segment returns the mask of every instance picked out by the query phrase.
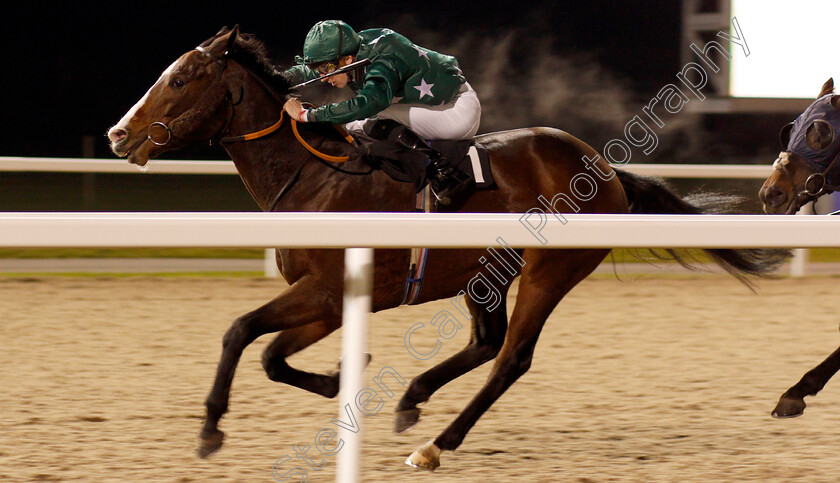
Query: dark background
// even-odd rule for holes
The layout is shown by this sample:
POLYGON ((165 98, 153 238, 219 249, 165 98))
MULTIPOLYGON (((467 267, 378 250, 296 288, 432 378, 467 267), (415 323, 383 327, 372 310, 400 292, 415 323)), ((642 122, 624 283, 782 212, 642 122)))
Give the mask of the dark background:
MULTIPOLYGON (((510 52, 513 63, 534 64, 536 55, 587 55, 621 81, 627 91, 654 92, 679 70, 679 1, 625 2, 501 1, 496 2, 374 1, 358 2, 230 2, 220 7, 208 2, 115 2, 92 9, 87 4, 43 6, 5 18, 8 38, 4 45, 5 65, 11 68, 3 74, 3 143, 0 154, 27 156, 80 156, 82 135, 98 135, 97 156, 108 155, 104 133, 138 100, 172 61, 217 32, 220 27, 239 24, 242 31, 254 34, 268 45, 278 63, 288 65, 300 50, 307 31, 318 20, 340 18, 356 29, 389 26, 420 43, 419 37, 432 40, 423 45, 446 53, 459 39, 472 38, 475 46, 493 48, 504 35, 517 35, 510 52)), ((504 61, 485 50, 476 50, 467 58, 460 58, 470 80, 469 67, 504 61)), ((498 81, 507 89, 516 90, 523 79, 514 68, 498 81)))
MULTIPOLYGON (((112 157, 104 133, 139 99, 171 62, 217 32, 220 27, 238 24, 243 32, 253 33, 267 44, 277 64, 290 65, 301 49, 305 35, 316 21, 333 18, 345 20, 357 30, 375 27, 391 27, 424 47, 455 55, 484 105, 481 132, 545 124, 569 131, 600 150, 609 139, 623 136, 623 127, 680 70, 680 2, 675 0, 617 1, 576 1, 414 2, 373 0, 364 2, 234 2, 218 5, 207 2, 143 2, 46 6, 33 3, 5 16, 2 119, 0 156, 78 157, 85 153, 100 158, 112 157), (93 147, 83 151, 84 139, 93 147)), ((37 209, 214 210, 256 209, 236 179, 207 176, 196 177, 113 175, 69 175, 0 173, 0 211, 37 209), (91 200, 91 182, 96 195, 91 200)), ((633 162, 682 162, 737 163, 755 159, 765 143, 772 154, 779 122, 773 119, 757 135, 762 142, 740 143, 719 139, 720 119, 681 112, 660 133, 660 147, 649 156, 634 155, 633 162)), ((170 159, 227 159, 224 152, 216 148, 199 147, 165 155, 170 159)), ((751 125, 755 136, 755 119, 724 121, 751 125)))

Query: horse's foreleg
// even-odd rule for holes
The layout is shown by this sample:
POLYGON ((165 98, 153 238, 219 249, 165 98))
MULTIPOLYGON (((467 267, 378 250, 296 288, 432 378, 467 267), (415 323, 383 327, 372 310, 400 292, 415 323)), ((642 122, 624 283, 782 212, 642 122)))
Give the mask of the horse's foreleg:
POLYGON ((776 407, 771 413, 772 416, 778 418, 788 418, 802 415, 806 406, 804 399, 805 396, 812 396, 817 394, 840 368, 840 348, 838 348, 821 363, 803 376, 801 380, 785 392, 781 397, 776 407))
POLYGON ((395 432, 401 433, 415 425, 419 421, 420 410, 416 405, 425 402, 439 389, 453 380, 496 357, 503 344, 507 327, 507 315, 504 294, 501 303, 491 312, 479 304, 474 303, 469 297, 465 297, 466 302, 472 316, 472 331, 470 340, 466 347, 444 361, 413 379, 396 409, 394 424, 395 432))
POLYGON ((272 301, 234 321, 224 336, 222 353, 213 386, 206 400, 207 414, 200 436, 199 456, 205 457, 220 449, 224 435, 218 428, 218 422, 227 410, 231 386, 235 370, 244 348, 261 335, 302 326, 320 320, 332 320, 340 316, 340 299, 325 291, 323 281, 308 279, 301 279, 272 301))

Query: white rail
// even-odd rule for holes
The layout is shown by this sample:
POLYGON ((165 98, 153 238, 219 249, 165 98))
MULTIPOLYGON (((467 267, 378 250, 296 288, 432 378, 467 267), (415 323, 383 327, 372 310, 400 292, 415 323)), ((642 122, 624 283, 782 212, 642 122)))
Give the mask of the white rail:
POLYGON ((556 216, 539 211, 523 214, 333 213, 0 213, 0 247, 248 247, 325 248, 361 247, 378 248, 408 248, 418 246, 445 248, 466 247, 485 247, 501 237, 509 246, 547 248, 586 248, 641 247, 645 248, 716 247, 746 248, 755 247, 840 247, 840 217, 800 217, 757 215, 616 215, 564 214, 565 224, 556 216))
MULTIPOLYGON (((237 175, 235 167, 231 161, 192 161, 152 160, 142 169, 117 159, 62 158, 0 157, 0 171, 111 173, 129 173, 178 174, 237 175)), ((771 174, 772 166, 746 165, 694 165, 672 164, 629 164, 621 168, 627 171, 644 175, 680 178, 691 178, 762 179, 771 174)), ((795 276, 804 276, 808 254, 807 250, 799 248, 795 251, 795 255, 790 272, 795 276)), ((279 277, 279 272, 276 267, 274 249, 266 249, 264 257, 264 274, 269 277, 279 277)))
MULTIPOLYGON (((231 161, 192 161, 152 160, 142 169, 123 160, 113 159, 8 157, 0 157, 0 171, 45 172, 129 173, 137 173, 142 171, 155 174, 221 174, 234 175, 238 173, 231 161)), ((695 165, 673 164, 635 164, 631 163, 620 168, 629 172, 653 176, 691 178, 719 178, 762 179, 768 177, 772 170, 772 166, 742 165, 695 165)))
POLYGON ((0 157, 0 171, 25 172, 68 172, 91 173, 139 173, 143 172, 155 174, 191 174, 234 175, 238 174, 234 165, 231 161, 195 161, 155 160, 151 161, 143 168, 130 164, 124 160, 112 159, 70 158, 5 157, 0 157))

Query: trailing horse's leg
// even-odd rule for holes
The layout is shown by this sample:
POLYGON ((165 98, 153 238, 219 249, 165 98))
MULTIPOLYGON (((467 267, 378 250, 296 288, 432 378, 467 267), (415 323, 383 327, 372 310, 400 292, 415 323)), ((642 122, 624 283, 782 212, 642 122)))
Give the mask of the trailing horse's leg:
POLYGON ((397 406, 395 416, 395 432, 401 433, 415 425, 419 421, 420 411, 417 404, 426 402, 442 386, 496 357, 503 344, 507 327, 507 316, 505 298, 508 286, 502 294, 501 303, 492 311, 465 296, 466 303, 472 317, 472 331, 470 340, 465 348, 434 367, 414 378, 397 406))
POLYGON ((530 368, 534 348, 544 323, 559 301, 578 283, 591 273, 607 254, 609 250, 526 250, 523 254, 526 264, 523 269, 515 306, 504 342, 486 383, 456 419, 435 439, 428 442, 409 456, 405 463, 419 468, 433 470, 440 465, 439 457, 442 450, 454 450, 459 446, 469 431, 494 402, 522 375, 530 368))
POLYGON ((329 321, 321 321, 301 327, 282 331, 263 352, 262 364, 268 376, 272 381, 285 383, 329 398, 335 397, 339 390, 340 372, 334 371, 327 374, 318 374, 298 370, 288 365, 286 358, 329 335, 341 325, 341 319, 333 319, 329 321))
POLYGON ((840 368, 840 348, 838 348, 821 363, 803 376, 801 380, 785 392, 781 397, 776 407, 771 413, 772 416, 778 418, 788 418, 802 415, 806 406, 804 399, 805 396, 813 396, 817 394, 840 368))
POLYGON ((205 402, 207 409, 207 415, 200 437, 199 456, 205 457, 220 449, 224 435, 218 428, 218 421, 227 410, 231 386, 236 367, 244 348, 261 335, 301 326, 320 320, 332 320, 340 316, 340 298, 324 290, 324 281, 310 277, 305 277, 294 284, 274 300, 255 310, 238 318, 230 327, 223 338, 223 349, 213 386, 205 402))

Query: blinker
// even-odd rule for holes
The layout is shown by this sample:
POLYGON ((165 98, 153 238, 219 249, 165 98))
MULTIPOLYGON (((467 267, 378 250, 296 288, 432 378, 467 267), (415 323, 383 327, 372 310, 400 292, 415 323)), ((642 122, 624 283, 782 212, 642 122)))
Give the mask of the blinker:
POLYGON ((780 139, 786 151, 796 154, 814 168, 821 171, 827 168, 840 153, 840 141, 836 134, 840 124, 840 111, 833 106, 832 101, 834 94, 828 94, 818 99, 813 103, 792 123, 785 126, 780 133, 780 139))

